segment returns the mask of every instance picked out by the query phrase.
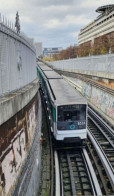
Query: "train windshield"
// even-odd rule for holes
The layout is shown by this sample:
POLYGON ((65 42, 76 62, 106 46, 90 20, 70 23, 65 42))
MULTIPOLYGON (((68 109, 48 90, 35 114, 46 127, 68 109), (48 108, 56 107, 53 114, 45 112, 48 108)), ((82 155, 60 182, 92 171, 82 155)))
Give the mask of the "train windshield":
POLYGON ((64 106, 58 106, 58 121, 74 121, 85 120, 86 118, 86 105, 66 105, 64 106))
POLYGON ((68 130, 72 129, 76 130, 77 129, 82 129, 80 128, 84 129, 86 126, 86 105, 84 104, 80 104, 76 105, 68 105, 58 106, 58 117, 57 122, 58 120, 57 126, 58 130, 68 130))

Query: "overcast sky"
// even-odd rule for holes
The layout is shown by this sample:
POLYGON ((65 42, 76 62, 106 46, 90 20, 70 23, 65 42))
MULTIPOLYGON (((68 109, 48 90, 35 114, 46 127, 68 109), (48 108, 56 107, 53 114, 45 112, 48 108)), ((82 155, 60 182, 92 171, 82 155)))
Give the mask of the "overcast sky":
POLYGON ((61 47, 65 48, 71 45, 77 44, 78 42, 78 32, 79 34, 81 28, 88 24, 91 21, 95 19, 98 15, 99 14, 94 11, 100 6, 101 6, 109 4, 114 4, 114 0, 0 0, 0 10, 1 14, 14 23, 15 23, 15 16, 17 11, 19 12, 21 29, 28 37, 32 37, 37 42, 41 42, 43 43, 43 47, 61 47))

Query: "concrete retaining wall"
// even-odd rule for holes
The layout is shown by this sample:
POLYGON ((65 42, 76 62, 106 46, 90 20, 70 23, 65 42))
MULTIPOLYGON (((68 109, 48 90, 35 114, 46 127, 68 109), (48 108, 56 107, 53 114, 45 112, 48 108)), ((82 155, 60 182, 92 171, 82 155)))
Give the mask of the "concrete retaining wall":
POLYGON ((18 34, 13 30, 7 27, 7 26, 0 22, 0 96, 2 96, 5 94, 18 89, 32 82, 36 77, 36 57, 35 48, 33 47, 33 43, 30 42, 30 39, 28 39, 24 37, 20 34, 18 34))
MULTIPOLYGON (((34 82, 24 88, 21 89, 14 94, 10 94, 5 97, 3 97, 0 103, 0 195, 10 195, 13 191, 14 195, 18 195, 19 191, 23 193, 28 191, 28 188, 32 178, 33 179, 38 178, 39 172, 39 162, 40 164, 39 156, 40 152, 38 146, 38 139, 41 133, 41 104, 38 95, 38 78, 34 82), (36 171, 36 175, 34 177, 33 175, 36 171), (24 189, 23 187, 23 183, 25 183, 24 189), (37 123, 37 128, 36 126, 37 123)), ((33 180, 32 182, 33 188, 31 189, 34 193, 38 187, 38 184, 33 180)))
POLYGON ((93 104, 99 109, 106 115, 112 119, 114 119, 114 97, 111 95, 103 91, 102 90, 95 87, 84 82, 83 81, 82 90, 83 88, 82 92, 85 97, 93 104))
POLYGON ((86 57, 77 58, 73 59, 65 60, 50 62, 50 66, 51 65, 56 69, 66 71, 79 73, 89 75, 100 77, 111 79, 114 79, 114 54, 109 54, 105 55, 94 56, 86 57))
POLYGON ((7 22, 3 20, 0 15, 0 195, 33 195, 37 193, 38 187, 38 181, 40 173, 40 142, 41 128, 42 114, 40 97, 38 93, 38 87, 39 83, 36 72, 36 53, 35 49, 31 40, 21 33, 17 34, 16 30, 7 22))
POLYGON ((28 85, 22 88, 14 93, 9 94, 1 98, 0 99, 0 125, 2 124, 13 116, 19 111, 27 105, 35 95, 38 90, 38 79, 35 80, 35 81, 28 85))

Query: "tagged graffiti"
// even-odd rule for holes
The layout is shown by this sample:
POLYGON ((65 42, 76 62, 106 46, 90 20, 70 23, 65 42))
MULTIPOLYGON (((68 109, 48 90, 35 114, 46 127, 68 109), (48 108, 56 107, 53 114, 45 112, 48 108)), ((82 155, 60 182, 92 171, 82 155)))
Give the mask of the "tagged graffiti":
POLYGON ((4 191, 6 194, 8 193, 10 188, 13 184, 13 183, 16 179, 16 177, 17 177, 21 167, 21 165, 25 157, 26 152, 25 151, 25 130, 23 129, 21 130, 20 130, 18 134, 17 133, 13 141, 11 141, 11 143, 2 155, 1 158, 2 162, 1 160, 1 183, 2 187, 4 187, 4 191), (3 175, 4 177, 3 179, 2 177, 3 175))
POLYGON ((7 195, 13 188, 14 184, 16 181, 18 177, 21 170, 22 165, 24 161, 33 138, 36 124, 37 112, 37 106, 38 102, 37 97, 36 95, 31 102, 16 115, 10 119, 7 123, 5 123, 1 126, 0 127, 0 195, 7 195))
POLYGON ((79 79, 75 79, 76 83, 81 85, 82 87, 82 91, 81 91, 84 96, 93 104, 102 111, 108 116, 113 119, 114 119, 114 97, 111 95, 91 85, 87 83, 83 82, 80 80, 82 82, 79 82, 79 79))
POLYGON ((91 102, 100 109, 106 114, 113 119, 114 119, 114 100, 113 96, 112 96, 101 90, 94 87, 92 87, 92 91, 91 102))
POLYGON ((108 116, 110 116, 113 120, 114 118, 114 97, 113 96, 109 96, 107 102, 106 112, 108 116))
POLYGON ((97 107, 99 108, 102 107, 101 104, 101 93, 100 89, 98 89, 92 86, 91 99, 90 99, 93 104, 97 107))
POLYGON ((87 99, 90 99, 91 95, 91 90, 92 88, 90 84, 83 83, 83 88, 82 92, 87 99))

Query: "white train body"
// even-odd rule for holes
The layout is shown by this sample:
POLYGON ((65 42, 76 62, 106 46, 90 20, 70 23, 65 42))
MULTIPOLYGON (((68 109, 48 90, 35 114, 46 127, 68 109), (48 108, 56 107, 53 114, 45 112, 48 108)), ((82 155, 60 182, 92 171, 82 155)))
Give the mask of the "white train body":
POLYGON ((53 133, 54 138, 59 141, 70 142, 70 143, 75 142, 79 140, 85 140, 87 137, 87 103, 80 93, 66 82, 60 75, 47 66, 42 63, 39 63, 38 67, 38 71, 40 78, 41 84, 42 90, 43 88, 45 98, 46 100, 50 123, 51 129, 53 133))

